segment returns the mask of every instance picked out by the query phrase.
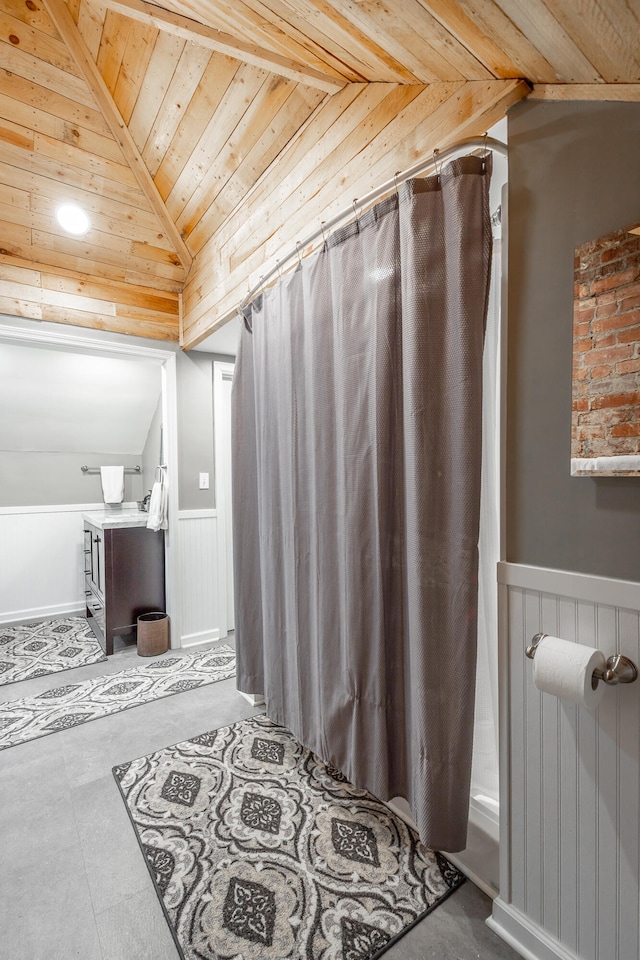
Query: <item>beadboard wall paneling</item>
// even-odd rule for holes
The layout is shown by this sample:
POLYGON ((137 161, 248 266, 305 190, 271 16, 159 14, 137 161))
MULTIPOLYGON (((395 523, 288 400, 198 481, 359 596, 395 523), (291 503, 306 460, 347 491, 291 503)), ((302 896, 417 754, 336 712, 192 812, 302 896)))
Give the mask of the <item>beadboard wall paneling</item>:
MULTIPOLYGON (((0 624, 84 611, 83 513, 101 508, 102 504, 80 504, 71 506, 57 505, 46 507, 7 508, 0 511, 0 624)), ((219 601, 218 519, 216 510, 179 511, 177 524, 180 550, 179 584, 181 623, 172 640, 173 647, 194 647, 226 636, 226 629, 221 624, 219 601)))
POLYGON ((500 563, 501 594, 507 604, 501 621, 506 624, 508 656, 502 678, 505 709, 501 724, 508 776, 502 779, 501 810, 510 812, 502 821, 503 872, 500 897, 494 905, 492 925, 528 957, 591 960, 637 960, 640 956, 640 928, 638 911, 640 822, 640 683, 608 688, 597 709, 592 712, 538 691, 533 683, 533 664, 524 654, 529 640, 540 631, 601 649, 607 656, 619 652, 640 663, 640 587, 633 583, 500 563))
POLYGON ((0 510, 0 622, 5 623, 41 617, 63 615, 84 610, 83 512, 100 508, 96 503, 70 507, 60 506, 0 510))
POLYGON ((180 592, 180 606, 182 613, 181 647, 194 647, 226 636, 226 631, 220 630, 220 612, 218 580, 218 516, 216 510, 193 510, 179 512, 178 517, 180 568, 179 572, 180 592))

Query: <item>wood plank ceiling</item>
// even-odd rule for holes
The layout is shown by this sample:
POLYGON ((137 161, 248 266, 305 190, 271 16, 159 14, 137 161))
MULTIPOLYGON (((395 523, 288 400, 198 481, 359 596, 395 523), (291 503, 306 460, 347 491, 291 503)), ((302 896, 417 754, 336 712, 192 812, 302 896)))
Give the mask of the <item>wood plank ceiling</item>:
POLYGON ((463 137, 480 135, 533 87, 532 97, 640 99, 640 0, 163 0, 162 7, 139 0, 0 0, 0 312, 181 342, 190 348, 226 320, 249 286, 313 226, 402 169, 463 137), (61 235, 54 216, 62 201, 78 202, 89 214, 92 226, 84 237, 61 235))

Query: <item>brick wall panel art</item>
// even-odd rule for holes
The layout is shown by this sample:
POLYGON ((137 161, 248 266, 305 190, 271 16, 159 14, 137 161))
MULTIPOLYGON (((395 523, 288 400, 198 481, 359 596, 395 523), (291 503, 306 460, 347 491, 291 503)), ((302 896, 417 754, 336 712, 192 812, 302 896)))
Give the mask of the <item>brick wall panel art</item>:
POLYGON ((575 250, 574 279, 571 473, 575 476, 640 476, 640 223, 579 245, 575 250))

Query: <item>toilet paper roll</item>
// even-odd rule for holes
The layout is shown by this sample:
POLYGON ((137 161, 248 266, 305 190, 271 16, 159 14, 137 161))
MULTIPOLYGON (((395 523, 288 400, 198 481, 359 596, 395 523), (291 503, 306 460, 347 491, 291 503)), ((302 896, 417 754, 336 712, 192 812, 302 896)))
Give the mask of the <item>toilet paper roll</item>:
POLYGON ((535 652, 533 670, 535 686, 542 691, 591 709, 595 708, 604 694, 605 685, 601 680, 594 689, 592 683, 592 676, 594 669, 602 669, 607 665, 603 652, 595 648, 563 640, 553 636, 545 636, 538 644, 535 652))

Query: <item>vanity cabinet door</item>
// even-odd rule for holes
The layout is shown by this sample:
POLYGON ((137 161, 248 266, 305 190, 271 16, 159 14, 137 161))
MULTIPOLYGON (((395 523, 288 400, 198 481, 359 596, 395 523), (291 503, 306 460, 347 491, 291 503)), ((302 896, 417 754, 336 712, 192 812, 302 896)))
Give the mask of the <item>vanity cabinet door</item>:
POLYGON ((103 597, 104 593, 104 544, 102 531, 88 524, 85 524, 84 535, 85 579, 86 586, 92 591, 103 597))
POLYGON ((92 578, 92 534, 91 529, 85 523, 84 532, 84 539, 83 543, 84 551, 84 567, 85 583, 87 587, 90 585, 92 578))
POLYGON ((96 562, 94 570, 94 581, 97 589, 101 596, 104 596, 105 590, 105 562, 104 535, 103 531, 98 530, 94 539, 94 553, 96 558, 96 562))
POLYGON ((85 522, 84 529, 84 565, 85 591, 86 616, 99 639, 104 638, 105 632, 104 570, 104 556, 102 531, 85 522))

